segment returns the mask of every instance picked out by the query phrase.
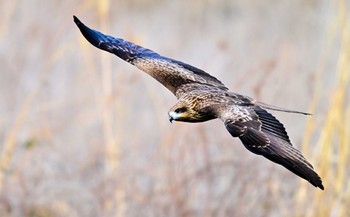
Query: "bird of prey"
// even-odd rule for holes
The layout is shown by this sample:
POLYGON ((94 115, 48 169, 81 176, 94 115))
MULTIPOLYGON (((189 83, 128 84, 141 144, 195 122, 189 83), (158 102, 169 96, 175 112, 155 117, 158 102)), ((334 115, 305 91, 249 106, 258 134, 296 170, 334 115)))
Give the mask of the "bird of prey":
POLYGON ((263 103, 249 97, 231 92, 228 89, 221 81, 202 70, 180 61, 165 57, 153 51, 122 39, 109 36, 88 27, 81 22, 77 17, 73 16, 75 22, 82 34, 93 46, 113 54, 135 66, 141 70, 147 73, 157 80, 173 93, 178 99, 177 103, 172 107, 168 113, 170 122, 174 121, 193 122, 202 122, 218 118, 222 120, 229 133, 234 137, 238 137, 246 148, 255 154, 260 155, 276 163, 281 165, 302 178, 308 181, 313 185, 323 190, 324 188, 322 181, 309 162, 305 159, 300 151, 294 148, 284 127, 274 116, 270 114, 267 110, 274 110, 293 113, 308 114, 301 112, 280 108, 263 103))

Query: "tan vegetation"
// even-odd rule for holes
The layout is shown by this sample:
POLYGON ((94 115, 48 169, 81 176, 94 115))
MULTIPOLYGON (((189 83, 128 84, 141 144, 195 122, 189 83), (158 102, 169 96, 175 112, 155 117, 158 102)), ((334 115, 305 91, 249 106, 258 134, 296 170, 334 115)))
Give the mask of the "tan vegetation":
POLYGON ((0 155, 0 216, 213 216, 350 216, 350 89, 350 1, 312 1, 230 1, 226 0, 190 1, 129 0, 115 1, 28 1, 0 1, 0 155), (220 121, 198 124, 168 123, 167 111, 176 101, 174 96, 150 77, 124 62, 91 46, 81 36, 72 19, 73 13, 90 26, 106 33, 133 41, 167 56, 187 62, 205 70, 221 80, 233 91, 252 96, 267 103, 314 113, 310 117, 280 113, 273 113, 284 123, 295 146, 301 149, 323 179, 325 191, 317 189, 283 168, 248 152, 238 140, 231 138, 220 121))

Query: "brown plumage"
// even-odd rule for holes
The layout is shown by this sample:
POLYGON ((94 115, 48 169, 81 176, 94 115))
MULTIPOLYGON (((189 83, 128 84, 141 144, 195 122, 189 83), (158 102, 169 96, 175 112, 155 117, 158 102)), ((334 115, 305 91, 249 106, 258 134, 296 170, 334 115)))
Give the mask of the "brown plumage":
POLYGON ((221 81, 201 70, 185 63, 162 56, 150 50, 119 38, 115 38, 111 36, 105 35, 86 26, 77 18, 74 15, 74 21, 83 35, 90 43, 98 48, 114 54, 149 74, 161 83, 168 89, 178 98, 178 102, 169 110, 169 121, 202 122, 217 118, 221 119, 224 123, 226 128, 233 137, 238 137, 247 149, 255 154, 263 156, 274 162, 283 166, 297 175, 308 181, 313 185, 323 190, 322 180, 314 170, 312 166, 303 156, 300 151, 293 147, 284 127, 276 118, 264 109, 268 109, 285 112, 307 114, 305 113, 281 108, 269 105, 255 100, 249 97, 227 91, 229 90, 221 81))

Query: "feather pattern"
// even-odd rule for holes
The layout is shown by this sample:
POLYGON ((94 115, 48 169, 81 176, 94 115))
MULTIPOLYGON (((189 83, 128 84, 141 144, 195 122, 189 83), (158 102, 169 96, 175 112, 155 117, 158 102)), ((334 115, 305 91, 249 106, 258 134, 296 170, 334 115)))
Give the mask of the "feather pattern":
POLYGON ((266 109, 294 113, 307 114, 307 113, 281 108, 263 103, 246 96, 228 91, 221 81, 200 69, 180 61, 162 56, 153 51, 122 39, 109 36, 85 26, 78 18, 74 16, 74 21, 80 30, 83 36, 93 45, 98 48, 116 55, 122 59, 132 64, 153 77, 161 83, 167 88, 178 98, 178 102, 169 110, 169 121, 202 122, 217 118, 221 119, 224 123, 229 133, 234 137, 238 137, 246 148, 257 155, 261 155, 274 162, 281 165, 302 178, 308 181, 317 188, 324 189, 321 179, 315 171, 312 166, 297 149, 293 147, 285 128, 276 118, 265 110, 266 109))
POLYGON ((148 73, 175 94, 178 88, 184 84, 197 83, 205 84, 218 87, 221 89, 228 90, 219 80, 202 70, 185 63, 162 56, 152 50, 144 48, 135 44, 122 39, 109 36, 88 27, 81 22, 78 18, 74 16, 74 21, 85 38, 93 45, 98 48, 114 54, 126 61, 134 65, 140 69, 148 73))
POLYGON ((318 175, 314 170, 312 166, 304 157, 299 150, 293 147, 283 125, 273 116, 265 110, 260 108, 241 108, 244 110, 249 110, 250 116, 253 120, 247 122, 229 119, 230 120, 225 120, 225 126, 232 136, 239 138, 248 150, 258 155, 261 155, 270 160, 285 167, 292 172, 308 181, 313 185, 323 190, 324 188, 321 178, 318 175), (246 129, 244 130, 237 130, 239 129, 246 129))

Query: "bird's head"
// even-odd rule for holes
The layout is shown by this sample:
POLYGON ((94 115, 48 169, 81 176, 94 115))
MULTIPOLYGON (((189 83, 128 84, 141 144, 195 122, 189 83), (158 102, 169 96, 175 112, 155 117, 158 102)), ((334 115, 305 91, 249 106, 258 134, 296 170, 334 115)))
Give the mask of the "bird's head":
POLYGON ((179 101, 177 104, 172 107, 168 113, 169 119, 170 122, 174 121, 193 122, 196 115, 193 115, 196 113, 189 104, 185 101, 179 101))
POLYGON ((207 114, 204 113, 196 110, 195 105, 195 104, 188 103, 188 102, 184 100, 183 101, 179 100, 177 104, 172 107, 168 113, 169 119, 170 122, 174 121, 191 122, 200 122, 205 121, 208 119, 207 114))

